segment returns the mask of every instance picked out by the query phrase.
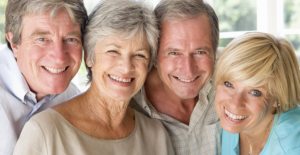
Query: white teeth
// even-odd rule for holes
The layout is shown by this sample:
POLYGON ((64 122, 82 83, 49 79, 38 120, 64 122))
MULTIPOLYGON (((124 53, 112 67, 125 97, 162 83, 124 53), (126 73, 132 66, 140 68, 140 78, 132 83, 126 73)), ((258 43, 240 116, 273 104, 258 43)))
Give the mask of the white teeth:
POLYGON ((127 83, 131 82, 132 79, 131 78, 127 79, 123 79, 112 75, 109 75, 110 78, 116 81, 120 82, 127 83))
POLYGON ((228 117, 229 118, 234 121, 236 121, 236 122, 244 119, 248 117, 249 116, 244 115, 246 116, 236 115, 235 115, 231 113, 225 109, 225 112, 228 117))
POLYGON ((190 82, 194 81, 197 77, 193 79, 189 80, 181 79, 178 77, 176 78, 183 82, 190 82))
POLYGON ((60 69, 56 69, 44 66, 42 67, 51 73, 56 73, 54 74, 60 73, 66 70, 67 67, 60 69))

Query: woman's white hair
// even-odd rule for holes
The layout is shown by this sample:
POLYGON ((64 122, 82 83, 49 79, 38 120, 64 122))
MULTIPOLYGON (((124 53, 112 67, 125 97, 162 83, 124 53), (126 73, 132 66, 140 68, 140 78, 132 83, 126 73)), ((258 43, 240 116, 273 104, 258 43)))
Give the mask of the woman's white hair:
MULTIPOLYGON (((151 8, 141 1, 129 0, 103 0, 95 7, 93 11, 89 16, 84 36, 84 49, 90 62, 94 63, 94 52, 96 44, 104 39, 109 36, 118 36, 123 38, 121 39, 130 39, 138 34, 141 40, 146 37, 151 49, 150 52, 150 61, 148 69, 149 70, 151 69, 156 58, 157 54, 157 47, 158 37, 159 33, 157 27, 157 22, 154 14, 151 8)), ((90 83, 92 78, 91 70, 87 65, 88 74, 87 76, 90 83)))

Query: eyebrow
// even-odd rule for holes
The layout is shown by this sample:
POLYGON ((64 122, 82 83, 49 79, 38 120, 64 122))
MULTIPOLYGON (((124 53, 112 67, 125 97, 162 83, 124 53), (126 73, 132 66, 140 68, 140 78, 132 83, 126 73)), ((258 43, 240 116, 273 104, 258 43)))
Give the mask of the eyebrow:
POLYGON ((205 50, 210 51, 210 49, 209 48, 205 46, 206 47, 200 47, 195 50, 205 50))
MULTIPOLYGON (((36 31, 29 36, 31 37, 43 35, 48 35, 51 33, 48 31, 38 31, 40 30, 36 31)), ((76 36, 80 38, 81 36, 81 32, 75 31, 71 32, 70 31, 67 35, 67 36, 71 35, 72 36, 76 36)))
MULTIPOLYGON (((114 43, 110 43, 112 44, 108 44, 105 46, 114 46, 119 49, 121 49, 123 47, 114 43)), ((137 50, 134 52, 141 51, 147 51, 147 49, 143 48, 141 48, 137 50)))
POLYGON ((36 31, 30 35, 31 37, 35 36, 44 35, 48 35, 51 33, 47 31, 36 31))
POLYGON ((165 50, 166 51, 181 51, 181 50, 177 48, 170 47, 165 50))
MULTIPOLYGON (((211 52, 210 48, 209 48, 205 46, 204 47, 200 47, 194 50, 204 50, 210 52, 211 52)), ((165 50, 166 51, 181 51, 181 50, 177 48, 170 47, 165 50)))
POLYGON ((209 52, 210 54, 212 51, 212 50, 206 46, 202 47, 200 47, 195 50, 204 50, 209 52))
POLYGON ((69 33, 66 35, 76 36, 80 38, 82 36, 81 32, 77 31, 74 31, 69 33))
POLYGON ((123 47, 114 43, 109 43, 111 44, 106 44, 106 46, 114 46, 119 49, 123 47))

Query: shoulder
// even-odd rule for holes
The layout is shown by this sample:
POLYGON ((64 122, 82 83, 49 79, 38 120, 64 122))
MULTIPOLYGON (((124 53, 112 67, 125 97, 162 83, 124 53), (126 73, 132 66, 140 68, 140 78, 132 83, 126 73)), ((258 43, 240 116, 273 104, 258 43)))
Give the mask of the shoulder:
POLYGON ((299 120, 299 123, 300 123, 299 117, 300 119, 300 105, 297 105, 296 107, 290 110, 283 113, 280 113, 280 117, 278 123, 288 123, 290 121, 294 121, 299 120))
POLYGON ((25 155, 34 154, 47 154, 52 151, 53 151, 52 143, 58 139, 54 138, 63 135, 61 134, 57 134, 58 132, 56 131, 62 131, 56 127, 60 124, 61 120, 59 117, 58 113, 51 109, 48 109, 35 115, 28 121, 26 123, 22 131, 14 151, 14 154, 23 154, 21 155, 27 154, 25 155), (31 147, 34 145, 36 147, 31 147))
POLYGON ((155 119, 152 119, 147 117, 139 112, 136 111, 135 114, 140 127, 145 129, 146 130, 153 132, 162 132, 160 131, 164 132, 165 130, 164 126, 162 124, 159 120, 155 119))
MULTIPOLYGON (((273 136, 276 138, 274 140, 278 142, 279 146, 283 151, 284 152, 288 152, 293 150, 294 149, 300 149, 300 145, 299 141, 300 137, 300 107, 298 104, 296 107, 284 113, 280 113, 280 117, 278 121, 273 128, 274 132, 273 136)), ((276 117, 274 121, 276 121, 277 118, 276 117)))
POLYGON ((48 109, 47 109, 33 116, 26 124, 29 123, 37 124, 41 127, 46 127, 46 129, 49 125, 49 127, 53 127, 55 123, 56 125, 57 123, 57 122, 61 120, 60 118, 61 116, 54 110, 50 108, 48 109))
POLYGON ((155 119, 153 119, 149 118, 142 114, 136 111, 135 113, 136 115, 135 117, 138 122, 137 122, 140 129, 142 133, 146 133, 144 135, 148 136, 146 137, 154 138, 158 136, 160 136, 162 141, 162 139, 169 139, 169 137, 168 133, 163 125, 159 120, 155 119))
POLYGON ((148 151, 152 152, 152 154, 174 154, 174 152, 170 138, 167 131, 166 130, 163 125, 159 120, 155 119, 151 119, 136 111, 135 112, 135 117, 137 122, 136 123, 138 126, 136 134, 138 133, 138 137, 139 141, 142 141, 145 148, 152 149, 148 151))
POLYGON ((70 132, 70 126, 66 120, 60 114, 54 110, 50 108, 47 109, 35 115, 28 121, 26 123, 23 130, 28 130, 26 131, 32 134, 34 132, 31 130, 40 130, 43 134, 45 138, 50 138, 50 139, 54 138, 53 135, 54 134, 60 133, 64 133, 66 129, 70 132))

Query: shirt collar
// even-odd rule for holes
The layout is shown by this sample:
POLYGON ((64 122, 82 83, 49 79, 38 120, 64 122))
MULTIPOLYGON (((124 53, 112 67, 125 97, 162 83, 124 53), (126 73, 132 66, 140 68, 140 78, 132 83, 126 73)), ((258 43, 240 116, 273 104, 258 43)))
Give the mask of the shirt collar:
MULTIPOLYGON (((149 115, 152 118, 154 118, 162 120, 167 120, 171 122, 177 122, 177 120, 167 115, 160 113, 155 109, 147 98, 146 95, 145 88, 143 85, 140 91, 141 91, 141 103, 139 103, 142 107, 149 115)), ((212 95, 216 93, 209 93, 216 90, 212 90, 214 87, 214 74, 209 80, 202 88, 199 93, 199 99, 196 104, 195 108, 199 108, 200 100, 201 97, 207 98, 208 102, 204 105, 202 105, 200 106, 208 107, 208 105, 213 98, 214 100, 214 95, 212 95)), ((204 110, 207 108, 203 109, 204 110)))
POLYGON ((5 85, 12 94, 16 97, 22 101, 24 101, 25 96, 30 90, 25 79, 24 78, 17 65, 17 63, 14 56, 12 51, 6 46, 0 53, 0 71, 1 69, 0 75, 5 85))

